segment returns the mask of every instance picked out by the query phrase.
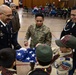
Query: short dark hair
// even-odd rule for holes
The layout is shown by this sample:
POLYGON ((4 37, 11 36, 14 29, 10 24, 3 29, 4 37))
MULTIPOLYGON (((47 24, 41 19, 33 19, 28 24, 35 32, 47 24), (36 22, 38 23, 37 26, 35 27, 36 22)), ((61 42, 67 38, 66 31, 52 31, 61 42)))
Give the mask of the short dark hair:
POLYGON ((34 70, 29 74, 27 75, 50 75, 48 73, 40 69, 36 69, 34 70))
POLYGON ((3 48, 5 49, 1 49, 0 52, 0 66, 2 66, 6 68, 11 68, 11 66, 12 66, 14 62, 16 57, 16 53, 15 50, 14 50, 10 48, 3 48))
POLYGON ((41 13, 37 13, 35 16, 35 18, 39 16, 43 18, 44 20, 44 15, 41 13))
POLYGON ((76 6, 72 7, 71 11, 72 10, 76 10, 76 6))
POLYGON ((37 59, 37 61, 38 61, 40 65, 45 66, 49 65, 51 63, 51 59, 49 62, 43 62, 37 59))

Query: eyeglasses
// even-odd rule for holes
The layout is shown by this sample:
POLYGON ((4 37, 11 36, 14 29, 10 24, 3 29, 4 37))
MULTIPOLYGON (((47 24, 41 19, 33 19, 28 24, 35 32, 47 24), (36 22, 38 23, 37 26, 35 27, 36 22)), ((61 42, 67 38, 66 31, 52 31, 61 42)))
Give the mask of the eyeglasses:
POLYGON ((6 15, 5 13, 1 13, 3 14, 8 17, 14 18, 13 17, 13 15, 12 14, 6 15))

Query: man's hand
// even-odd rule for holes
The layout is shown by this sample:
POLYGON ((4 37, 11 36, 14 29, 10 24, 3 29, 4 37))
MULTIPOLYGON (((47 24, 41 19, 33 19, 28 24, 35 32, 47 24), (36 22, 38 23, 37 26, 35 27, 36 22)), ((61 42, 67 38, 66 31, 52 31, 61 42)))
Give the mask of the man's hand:
POLYGON ((24 46, 28 46, 28 42, 24 42, 24 46))

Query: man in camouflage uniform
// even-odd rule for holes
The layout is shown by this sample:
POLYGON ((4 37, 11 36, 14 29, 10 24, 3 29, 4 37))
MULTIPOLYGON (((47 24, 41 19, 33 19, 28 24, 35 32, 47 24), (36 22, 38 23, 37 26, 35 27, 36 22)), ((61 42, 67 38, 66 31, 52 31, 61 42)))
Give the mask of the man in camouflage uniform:
MULTIPOLYGON (((30 25, 26 33, 25 42, 24 41, 25 46, 28 46, 28 41, 30 37, 31 39, 30 47, 33 48, 39 43, 43 44, 47 44, 47 45, 51 46, 51 42, 52 36, 49 28, 47 27, 43 24, 44 18, 43 14, 39 13, 35 15, 36 24, 32 25, 30 25)), ((32 65, 33 66, 32 64, 31 69, 32 70, 33 69, 32 65)))

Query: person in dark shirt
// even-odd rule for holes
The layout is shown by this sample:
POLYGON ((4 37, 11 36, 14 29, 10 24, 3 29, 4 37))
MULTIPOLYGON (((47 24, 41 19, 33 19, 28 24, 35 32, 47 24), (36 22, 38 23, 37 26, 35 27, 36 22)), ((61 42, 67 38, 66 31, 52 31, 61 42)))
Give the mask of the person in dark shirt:
POLYGON ((19 42, 15 41, 13 37, 15 36, 11 33, 13 32, 11 25, 9 23, 12 19, 13 18, 12 13, 12 12, 11 8, 6 5, 1 5, 0 8, 0 49, 7 48, 14 48, 12 47, 13 45, 15 49, 18 49, 22 47, 17 43, 19 42))
MULTIPOLYGON (((71 9, 70 20, 67 21, 66 25, 61 33, 61 34, 60 38, 64 36, 65 35, 69 34, 75 36, 76 38, 76 7, 74 7, 71 9)), ((73 75, 74 71, 76 68, 76 49, 74 49, 73 54, 73 68, 70 72, 69 75, 73 75)))

